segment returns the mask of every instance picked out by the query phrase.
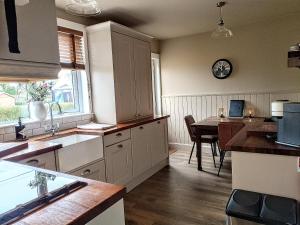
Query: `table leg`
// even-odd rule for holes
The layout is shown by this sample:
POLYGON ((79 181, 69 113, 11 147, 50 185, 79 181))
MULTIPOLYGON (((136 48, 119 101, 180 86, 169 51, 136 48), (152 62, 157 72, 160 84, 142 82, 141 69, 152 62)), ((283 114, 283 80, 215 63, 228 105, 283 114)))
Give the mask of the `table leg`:
POLYGON ((202 168, 202 145, 201 141, 196 141, 197 151, 197 155, 196 153, 198 165, 198 170, 200 171, 204 170, 202 168))

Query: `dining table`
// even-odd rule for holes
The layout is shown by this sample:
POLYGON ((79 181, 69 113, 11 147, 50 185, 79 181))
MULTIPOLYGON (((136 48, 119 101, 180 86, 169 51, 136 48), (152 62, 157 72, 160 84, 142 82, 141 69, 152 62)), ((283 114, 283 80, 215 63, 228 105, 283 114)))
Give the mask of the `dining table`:
POLYGON ((196 153, 198 168, 199 171, 203 171, 202 162, 202 148, 201 135, 218 135, 219 139, 222 143, 218 146, 221 146, 221 149, 225 151, 222 147, 236 134, 248 123, 259 123, 263 122, 265 118, 259 117, 251 118, 247 117, 243 118, 231 118, 227 117, 223 118, 219 117, 209 117, 191 125, 194 129, 195 134, 196 138, 196 153), (226 129, 220 129, 220 127, 226 127, 226 129))

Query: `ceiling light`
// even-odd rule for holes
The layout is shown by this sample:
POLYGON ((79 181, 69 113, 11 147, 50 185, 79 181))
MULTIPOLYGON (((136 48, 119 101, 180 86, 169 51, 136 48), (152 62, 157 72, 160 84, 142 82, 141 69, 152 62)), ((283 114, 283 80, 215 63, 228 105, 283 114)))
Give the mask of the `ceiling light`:
POLYGON ((232 31, 230 29, 226 28, 224 22, 222 14, 222 7, 225 6, 226 2, 219 2, 218 1, 217 6, 219 9, 219 20, 217 29, 211 34, 212 38, 225 38, 232 37, 233 35, 232 31))
POLYGON ((80 16, 96 16, 100 14, 101 13, 101 9, 98 6, 98 4, 96 0, 69 0, 66 2, 65 9, 68 13, 69 13, 80 16))

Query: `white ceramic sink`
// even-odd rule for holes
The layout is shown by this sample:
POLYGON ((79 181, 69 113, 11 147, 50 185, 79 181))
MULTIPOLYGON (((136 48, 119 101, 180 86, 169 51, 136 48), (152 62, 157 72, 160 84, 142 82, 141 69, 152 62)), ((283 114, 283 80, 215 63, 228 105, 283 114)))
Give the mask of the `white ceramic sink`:
POLYGON ((59 137, 55 139, 49 140, 49 142, 53 142, 56 143, 64 145, 62 146, 64 147, 76 144, 90 140, 97 138, 99 136, 91 135, 74 134, 72 135, 61 137, 59 137))
POLYGON ((102 137, 94 135, 73 134, 68 136, 60 137, 45 141, 50 142, 62 144, 63 147, 60 149, 58 149, 56 154, 58 171, 63 172, 70 172, 75 170, 90 163, 103 158, 103 142, 102 137))

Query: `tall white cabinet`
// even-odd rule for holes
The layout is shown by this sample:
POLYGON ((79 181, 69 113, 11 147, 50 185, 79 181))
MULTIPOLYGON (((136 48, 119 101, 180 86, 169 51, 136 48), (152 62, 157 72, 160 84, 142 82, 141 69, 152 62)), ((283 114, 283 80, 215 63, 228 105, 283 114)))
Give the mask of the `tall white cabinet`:
POLYGON ((133 120, 153 115, 152 87, 151 62, 151 46, 150 44, 151 38, 145 35, 113 22, 107 22, 87 27, 91 77, 93 98, 93 103, 95 115, 98 122, 115 124, 121 122, 133 120))

